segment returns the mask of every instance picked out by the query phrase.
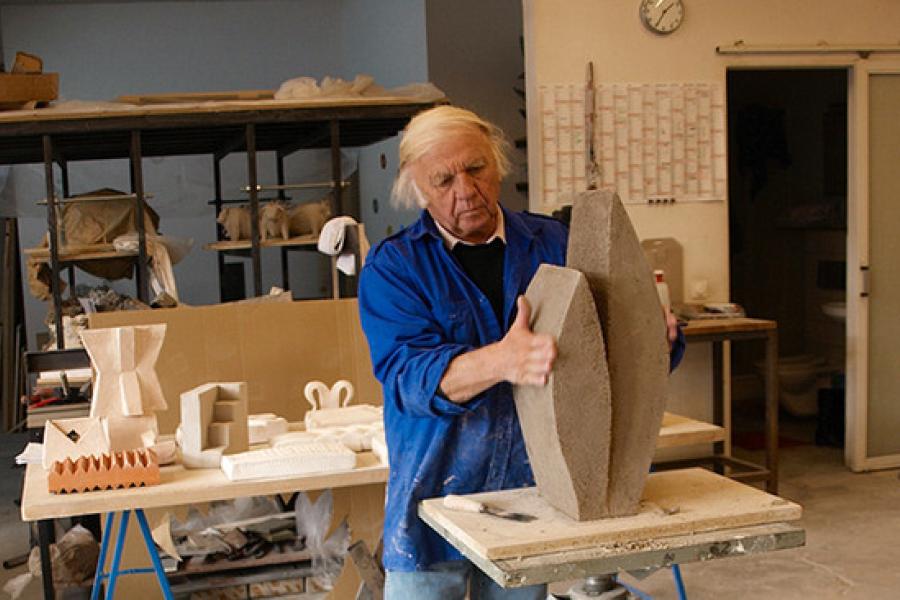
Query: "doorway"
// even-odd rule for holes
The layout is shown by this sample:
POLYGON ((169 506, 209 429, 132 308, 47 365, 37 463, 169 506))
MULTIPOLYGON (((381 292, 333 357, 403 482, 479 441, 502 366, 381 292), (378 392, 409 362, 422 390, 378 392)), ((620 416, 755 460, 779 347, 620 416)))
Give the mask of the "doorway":
MULTIPOLYGON (((731 299, 744 307, 748 315, 778 321, 780 362, 779 367, 782 444, 844 445, 844 420, 848 165, 847 107, 848 97, 848 69, 782 69, 728 70, 727 79, 729 183, 729 263, 731 299)), ((741 445, 742 431, 763 396, 758 357, 752 347, 733 346, 732 381, 736 445, 741 445)))

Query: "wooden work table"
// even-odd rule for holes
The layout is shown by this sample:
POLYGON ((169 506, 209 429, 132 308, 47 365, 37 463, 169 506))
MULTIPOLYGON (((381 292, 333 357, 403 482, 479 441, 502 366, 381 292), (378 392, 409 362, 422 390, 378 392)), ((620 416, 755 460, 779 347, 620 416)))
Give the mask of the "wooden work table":
MULTIPOLYGON (((25 476, 21 512, 23 521, 38 521, 41 546, 48 548, 52 537, 53 519, 88 514, 168 507, 261 495, 281 494, 333 488, 352 487, 387 482, 389 469, 371 452, 358 453, 356 468, 346 471, 310 474, 300 477, 250 481, 229 481, 219 469, 204 469, 188 470, 179 465, 161 467, 161 483, 154 486, 71 494, 51 494, 48 490, 47 473, 39 464, 28 465, 25 476)), ((666 412, 657 444, 658 449, 722 441, 725 436, 724 428, 666 412)), ((44 591, 47 598, 53 598, 53 589, 45 578, 44 591)), ((45 573, 53 570, 44 565, 45 573)))
MULTIPOLYGON (((742 481, 765 481, 767 491, 776 495, 778 483, 778 384, 776 368, 778 354, 777 323, 771 320, 748 318, 692 319, 683 328, 687 343, 712 342, 713 424, 723 428, 727 433, 725 439, 715 443, 713 455, 701 461, 711 463, 717 471, 742 481), (731 452, 731 395, 727 395, 726 402, 723 356, 723 342, 737 342, 746 340, 759 340, 765 343, 765 374, 764 378, 765 400, 765 465, 759 465, 734 458, 731 452)), ((678 468, 698 464, 697 459, 662 463, 659 468, 678 468)))

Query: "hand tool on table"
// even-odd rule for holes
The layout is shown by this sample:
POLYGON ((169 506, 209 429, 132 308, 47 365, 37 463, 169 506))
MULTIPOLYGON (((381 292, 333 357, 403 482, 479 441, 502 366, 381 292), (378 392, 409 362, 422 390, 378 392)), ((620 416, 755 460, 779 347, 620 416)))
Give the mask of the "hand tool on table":
POLYGON ((443 502, 444 507, 453 510, 491 515, 492 516, 522 522, 529 522, 537 519, 534 516, 522 513, 514 512, 510 512, 494 508, 476 500, 457 495, 451 494, 444 497, 443 502))

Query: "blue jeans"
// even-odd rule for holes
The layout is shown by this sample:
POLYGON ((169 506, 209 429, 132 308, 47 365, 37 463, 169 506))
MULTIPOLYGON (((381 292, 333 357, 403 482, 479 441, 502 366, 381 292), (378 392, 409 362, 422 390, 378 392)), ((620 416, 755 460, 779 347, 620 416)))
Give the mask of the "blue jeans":
POLYGON ((537 585, 525 587, 505 589, 499 586, 480 570, 467 560, 461 560, 433 564, 430 570, 410 572, 388 571, 386 575, 384 600, 465 600, 469 591, 469 600, 547 600, 547 585, 537 585))

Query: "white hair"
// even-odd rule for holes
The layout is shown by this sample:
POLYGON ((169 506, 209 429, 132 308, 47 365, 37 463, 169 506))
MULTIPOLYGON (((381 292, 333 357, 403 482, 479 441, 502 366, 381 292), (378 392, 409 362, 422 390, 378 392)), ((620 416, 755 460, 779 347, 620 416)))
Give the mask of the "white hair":
POLYGON ((450 134, 462 132, 480 132, 489 144, 501 179, 510 171, 510 162, 508 157, 509 145, 501 129, 468 110, 451 106, 439 106, 419 113, 407 124, 399 149, 399 170, 393 185, 391 194, 392 202, 396 207, 409 209, 417 205, 423 209, 427 204, 427 199, 415 184, 409 166, 431 150, 450 134))

